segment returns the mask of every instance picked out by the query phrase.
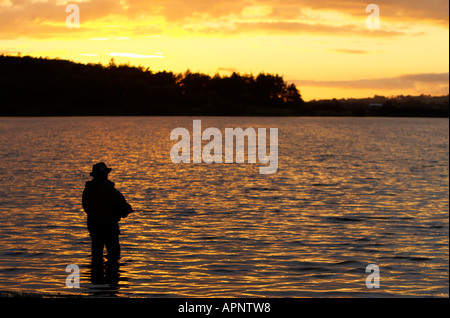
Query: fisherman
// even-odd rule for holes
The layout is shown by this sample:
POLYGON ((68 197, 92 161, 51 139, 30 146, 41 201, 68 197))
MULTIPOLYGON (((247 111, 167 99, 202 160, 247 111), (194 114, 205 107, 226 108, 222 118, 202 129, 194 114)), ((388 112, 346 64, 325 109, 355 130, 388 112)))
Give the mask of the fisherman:
POLYGON ((86 182, 82 197, 82 206, 87 215, 87 226, 92 242, 92 262, 95 263, 103 262, 103 249, 106 245, 107 253, 107 261, 117 261, 120 257, 120 248, 119 239, 120 231, 118 223, 122 218, 126 218, 133 210, 124 197, 115 187, 115 185, 112 181, 108 180, 108 176, 112 169, 107 167, 105 163, 102 162, 94 165, 90 174, 94 180, 86 182))

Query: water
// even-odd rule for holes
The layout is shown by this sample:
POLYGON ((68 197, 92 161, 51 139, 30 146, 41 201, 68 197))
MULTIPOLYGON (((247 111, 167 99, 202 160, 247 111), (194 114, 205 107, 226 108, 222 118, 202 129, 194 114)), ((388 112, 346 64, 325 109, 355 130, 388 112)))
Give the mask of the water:
POLYGON ((173 128, 184 127, 191 131, 193 118, 0 118, 0 291, 29 291, 55 295, 60 294, 135 297, 382 297, 425 296, 448 297, 449 260, 448 243, 449 119, 393 118, 201 118, 203 128, 250 127, 279 128, 279 171, 273 175, 259 175, 259 164, 174 165, 168 154, 173 143, 168 139, 173 128), (104 161, 114 169, 110 177, 138 212, 121 222, 122 257, 118 284, 93 284, 90 280, 90 242, 81 205, 81 194, 93 163, 104 161), (67 264, 78 264, 81 272, 81 289, 66 289, 67 264), (365 284, 368 264, 377 264, 380 268, 380 289, 368 289, 365 284))

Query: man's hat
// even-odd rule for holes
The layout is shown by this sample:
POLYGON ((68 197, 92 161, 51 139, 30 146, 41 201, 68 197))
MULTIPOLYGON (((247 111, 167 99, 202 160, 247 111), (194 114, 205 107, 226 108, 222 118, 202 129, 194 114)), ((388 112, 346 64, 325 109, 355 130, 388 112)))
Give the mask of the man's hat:
POLYGON ((92 172, 89 174, 92 176, 108 175, 112 170, 112 169, 107 167, 105 163, 102 162, 94 165, 93 164, 92 172))

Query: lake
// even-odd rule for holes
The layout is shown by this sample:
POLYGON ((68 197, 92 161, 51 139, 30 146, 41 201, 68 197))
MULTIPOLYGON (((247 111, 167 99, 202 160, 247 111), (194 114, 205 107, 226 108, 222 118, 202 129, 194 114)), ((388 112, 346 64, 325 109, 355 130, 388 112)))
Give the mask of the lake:
POLYGON ((421 118, 358 118, 136 117, 60 118, 0 118, 0 291, 23 291, 57 295, 143 297, 449 297, 449 119, 421 118), (203 128, 279 128, 278 172, 271 175, 259 174, 260 164, 174 164, 170 158, 170 149, 177 142, 169 140, 171 131, 180 126, 191 131, 194 119, 201 119, 203 128), (86 216, 81 207, 81 195, 93 164, 103 161, 113 168, 110 178, 136 211, 120 223, 122 255, 120 266, 104 284, 91 281, 90 239, 86 226, 86 216), (66 267, 69 263, 80 267, 81 289, 66 288, 66 267), (380 270, 380 288, 368 289, 366 266, 376 264, 380 270))

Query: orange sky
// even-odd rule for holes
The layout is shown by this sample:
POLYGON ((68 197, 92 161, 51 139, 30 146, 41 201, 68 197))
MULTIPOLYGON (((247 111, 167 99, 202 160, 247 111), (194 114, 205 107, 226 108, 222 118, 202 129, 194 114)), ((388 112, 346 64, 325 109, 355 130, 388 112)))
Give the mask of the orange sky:
POLYGON ((183 72, 188 69, 213 75, 217 72, 226 76, 235 70, 243 74, 265 72, 283 75, 287 81, 296 83, 305 100, 325 98, 362 97, 419 94, 443 95, 449 93, 449 2, 440 0, 386 0, 374 2, 380 7, 380 28, 371 31, 366 24, 368 2, 349 0, 340 1, 326 0, 105 0, 0 0, 0 53, 55 57, 77 61, 107 64, 112 57, 118 63, 147 66, 156 71, 163 70, 183 72), (66 28, 66 6, 71 3, 78 4, 80 11, 80 28, 66 28))

